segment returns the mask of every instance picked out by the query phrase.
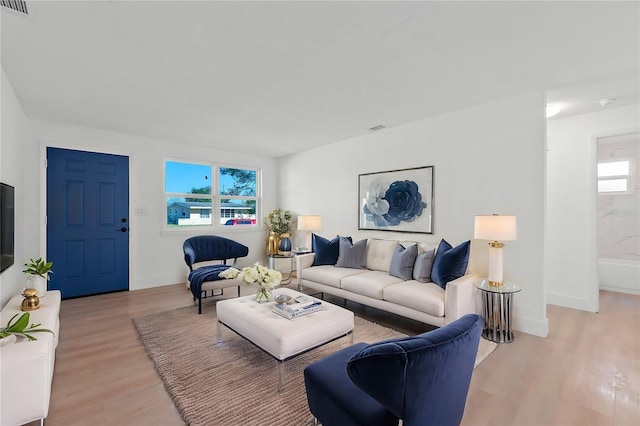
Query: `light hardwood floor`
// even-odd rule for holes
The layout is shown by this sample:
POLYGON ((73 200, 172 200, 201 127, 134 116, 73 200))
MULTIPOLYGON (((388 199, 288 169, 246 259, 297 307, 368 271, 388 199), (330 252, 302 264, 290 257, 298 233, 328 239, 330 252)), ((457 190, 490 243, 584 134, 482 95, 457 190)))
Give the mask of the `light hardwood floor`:
MULTIPOLYGON (((514 343, 500 345, 474 372, 462 425, 640 425, 640 297, 601 291, 600 313, 596 314, 551 306, 546 309, 551 331, 546 339, 517 332, 514 343)), ((179 425, 183 423, 138 339, 131 318, 193 304, 190 295, 183 283, 164 287, 63 301, 61 311, 61 329, 47 426, 67 425, 179 425)), ((360 315, 407 333, 417 333, 428 330, 428 326, 349 302, 348 307, 360 315)))

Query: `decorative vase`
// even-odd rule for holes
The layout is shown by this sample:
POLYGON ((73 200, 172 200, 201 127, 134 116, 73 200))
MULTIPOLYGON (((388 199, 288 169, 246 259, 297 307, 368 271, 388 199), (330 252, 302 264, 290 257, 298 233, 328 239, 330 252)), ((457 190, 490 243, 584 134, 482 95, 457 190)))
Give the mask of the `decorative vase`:
POLYGON ((266 243, 266 251, 267 255, 273 255, 278 254, 278 235, 274 232, 270 231, 268 235, 266 243))
POLYGON ((38 291, 33 288, 25 288, 22 295, 26 298, 21 302, 21 311, 32 311, 41 308, 40 301, 38 295, 38 291))
POLYGON ((270 301, 274 298, 273 297, 270 291, 265 287, 259 286, 258 293, 257 291, 256 297, 256 301, 259 303, 265 303, 270 301))
POLYGON ((38 298, 44 297, 47 289, 47 280, 43 277, 39 275, 33 275, 29 274, 27 280, 27 284, 26 288, 29 288, 37 290, 37 294, 38 298))
POLYGON ((292 244, 290 239, 291 235, 292 234, 286 233, 284 233, 280 235, 280 240, 278 248, 278 253, 282 255, 289 255, 292 249, 292 244))

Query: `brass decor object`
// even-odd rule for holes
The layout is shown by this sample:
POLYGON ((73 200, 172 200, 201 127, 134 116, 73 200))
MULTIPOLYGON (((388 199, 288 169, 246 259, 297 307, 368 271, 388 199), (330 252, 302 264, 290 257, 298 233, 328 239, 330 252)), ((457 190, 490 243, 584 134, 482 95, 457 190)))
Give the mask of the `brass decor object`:
POLYGON ((21 309, 23 311, 31 311, 39 309, 42 306, 39 299, 38 294, 38 290, 36 289, 28 288, 24 290, 23 295, 26 298, 22 300, 21 309))

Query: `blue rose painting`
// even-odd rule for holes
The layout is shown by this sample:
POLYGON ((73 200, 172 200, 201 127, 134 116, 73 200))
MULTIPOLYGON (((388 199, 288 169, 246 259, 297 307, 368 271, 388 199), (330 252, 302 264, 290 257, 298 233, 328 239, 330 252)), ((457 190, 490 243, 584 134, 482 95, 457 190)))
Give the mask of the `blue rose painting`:
POLYGON ((381 178, 377 178, 372 181, 369 186, 368 196, 363 207, 363 212, 377 227, 396 226, 403 222, 412 222, 418 217, 422 215, 423 211, 427 206, 419 190, 418 184, 414 181, 410 180, 397 180, 388 185, 388 180, 381 178))

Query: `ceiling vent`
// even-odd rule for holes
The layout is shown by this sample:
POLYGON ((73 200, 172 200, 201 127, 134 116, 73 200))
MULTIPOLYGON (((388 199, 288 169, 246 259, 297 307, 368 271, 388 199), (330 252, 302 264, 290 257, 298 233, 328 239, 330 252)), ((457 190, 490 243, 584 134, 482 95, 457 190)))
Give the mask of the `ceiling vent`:
POLYGON ((370 131, 377 131, 382 130, 387 128, 387 126, 381 124, 369 128, 370 131))
POLYGON ((23 0, 0 0, 0 5, 4 7, 8 8, 21 13, 28 14, 26 2, 23 0))

